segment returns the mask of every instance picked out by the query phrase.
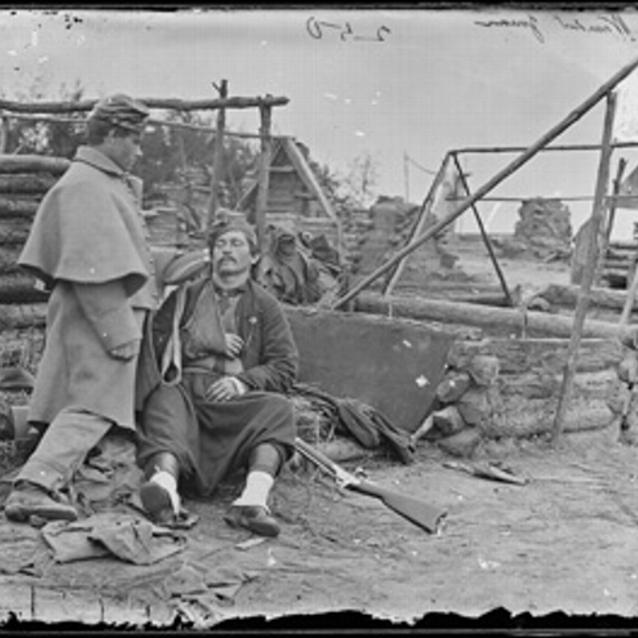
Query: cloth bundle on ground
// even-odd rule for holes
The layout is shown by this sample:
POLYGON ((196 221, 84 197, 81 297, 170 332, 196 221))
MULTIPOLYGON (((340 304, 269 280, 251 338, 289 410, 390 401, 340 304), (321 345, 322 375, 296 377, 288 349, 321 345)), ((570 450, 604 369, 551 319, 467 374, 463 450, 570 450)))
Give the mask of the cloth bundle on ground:
POLYGON ((336 432, 349 435, 357 441, 361 446, 371 449, 378 447, 383 444, 387 446, 402 463, 408 464, 414 461, 414 450, 410 442, 409 434, 395 426, 386 416, 376 409, 363 402, 353 398, 338 398, 309 385, 299 383, 294 385, 293 390, 302 395, 310 397, 328 406, 338 422, 336 432))
POLYGON ((86 519, 74 522, 62 521, 51 521, 42 528, 43 537, 54 553, 55 560, 60 563, 110 556, 139 565, 149 565, 181 551, 185 547, 186 539, 179 533, 154 525, 148 520, 125 514, 115 512, 97 514, 86 519))

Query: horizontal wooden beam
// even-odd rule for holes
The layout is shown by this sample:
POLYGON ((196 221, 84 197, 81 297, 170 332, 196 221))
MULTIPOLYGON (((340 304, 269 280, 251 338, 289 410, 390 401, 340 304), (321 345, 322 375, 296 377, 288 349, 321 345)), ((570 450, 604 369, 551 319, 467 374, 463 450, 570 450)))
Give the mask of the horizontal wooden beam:
MULTIPOLYGON (((66 124, 85 124, 88 119, 81 117, 74 118, 51 115, 44 115, 36 113, 12 113, 4 112, 1 117, 9 119, 46 122, 66 124)), ((196 131, 197 132, 209 133, 214 137, 216 134, 216 127, 174 121, 162 120, 155 118, 150 118, 146 121, 148 125, 163 126, 179 129, 196 131)), ((231 137, 253 139, 260 139, 262 136, 258 133, 225 131, 224 136, 231 137)), ((272 135, 272 139, 288 139, 293 137, 288 135, 272 135)))
MULTIPOLYGON (((474 147, 468 147, 453 149, 449 152, 459 154, 482 154, 517 153, 523 152, 528 148, 523 146, 501 146, 487 147, 478 146, 474 147)), ((552 145, 539 149, 539 152, 556 151, 600 151, 602 147, 601 144, 565 144, 561 145, 552 145)), ((628 142, 615 142, 611 143, 610 147, 615 149, 628 148, 634 148, 638 147, 638 142, 626 141, 628 142)))
MULTIPOLYGON (((286 106, 289 102, 289 98, 281 96, 274 96, 268 95, 264 97, 233 97, 212 99, 186 100, 166 98, 137 98, 149 108, 154 109, 166 109, 180 111, 227 109, 241 109, 265 107, 286 106)), ((90 111, 98 101, 96 98, 91 100, 69 101, 23 102, 8 100, 0 100, 0 109, 22 113, 64 113, 90 111)))
MULTIPOLYGON (((569 315, 554 314, 510 308, 492 307, 472 303, 433 299, 386 296, 373 292, 361 292, 355 301, 355 310, 362 312, 420 320, 435 321, 446 325, 459 324, 503 332, 518 331, 538 335, 569 338, 573 325, 573 317, 569 315)), ((597 320, 587 320, 583 330, 583 336, 601 338, 621 338, 626 332, 615 323, 597 320)))
MULTIPOLYGON (((581 201, 586 202, 593 201, 594 196, 567 196, 563 197, 559 196, 544 197, 539 195, 533 196, 494 196, 481 198, 481 202, 518 202, 539 200, 546 201, 574 202, 581 201)), ((633 202, 638 201, 638 196, 634 195, 606 195, 605 200, 609 202, 614 201, 620 203, 627 200, 633 202)), ((444 200, 455 202, 460 201, 464 201, 464 197, 447 196, 444 200)))

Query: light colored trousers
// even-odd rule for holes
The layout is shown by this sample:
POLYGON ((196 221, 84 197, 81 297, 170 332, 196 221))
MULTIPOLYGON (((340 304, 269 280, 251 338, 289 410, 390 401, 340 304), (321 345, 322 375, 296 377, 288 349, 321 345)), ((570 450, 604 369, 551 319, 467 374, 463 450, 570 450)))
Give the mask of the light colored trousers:
POLYGON ((111 427, 113 422, 103 417, 86 411, 70 408, 64 408, 49 425, 34 451, 14 481, 14 484, 20 481, 28 481, 51 491, 58 491, 68 485, 92 448, 96 446, 111 427))

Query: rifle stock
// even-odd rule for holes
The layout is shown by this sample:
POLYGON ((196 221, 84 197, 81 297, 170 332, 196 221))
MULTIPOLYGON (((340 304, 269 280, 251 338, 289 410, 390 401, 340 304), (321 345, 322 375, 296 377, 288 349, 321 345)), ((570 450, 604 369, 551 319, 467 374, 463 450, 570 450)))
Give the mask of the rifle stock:
POLYGON ((417 499, 388 490, 370 482, 362 480, 349 473, 333 461, 301 439, 296 438, 295 443, 296 449, 306 458, 323 470, 330 474, 347 488, 365 495, 379 499, 382 503, 409 521, 430 533, 438 532, 443 519, 446 515, 445 511, 417 499))

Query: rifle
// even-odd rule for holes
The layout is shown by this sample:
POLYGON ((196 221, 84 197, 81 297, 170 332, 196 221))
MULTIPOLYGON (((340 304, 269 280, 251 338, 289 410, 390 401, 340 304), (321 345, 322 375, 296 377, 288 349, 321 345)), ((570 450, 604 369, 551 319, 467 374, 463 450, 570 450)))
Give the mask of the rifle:
POLYGON ((446 513, 445 511, 417 499, 390 491, 366 480, 361 479, 348 472, 323 454, 298 437, 295 437, 295 447, 300 454, 335 479, 339 486, 379 499, 388 507, 411 522, 430 533, 438 533, 446 513))

